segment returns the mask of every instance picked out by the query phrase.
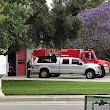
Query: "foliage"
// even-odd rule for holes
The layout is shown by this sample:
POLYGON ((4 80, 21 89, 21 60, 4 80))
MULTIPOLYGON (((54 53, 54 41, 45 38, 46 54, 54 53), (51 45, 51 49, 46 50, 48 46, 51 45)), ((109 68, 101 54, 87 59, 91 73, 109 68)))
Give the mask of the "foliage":
MULTIPOLYGON (((3 36, 2 37, 3 29, 3 22, 5 21, 5 17, 2 13, 4 9, 0 4, 0 40, 1 38, 0 42, 0 46, 1 48, 1 44, 4 48, 4 44, 5 40, 3 36)), ((2 49, 0 49, 0 54, 2 54, 2 49)))
POLYGON ((0 24, 2 24, 5 19, 5 17, 2 13, 4 9, 1 5, 0 7, 0 24))
MULTIPOLYGON (((2 7, 2 13, 0 13, 0 22, 2 18, 3 20, 2 24, 0 24, 0 38, 2 39, 0 42, 1 45, 0 48, 7 49, 10 47, 12 48, 9 50, 18 50, 20 46, 25 46, 29 47, 33 44, 36 48, 37 47, 63 48, 68 46, 67 40, 71 41, 78 37, 78 31, 81 27, 81 22, 77 15, 80 11, 86 7, 93 7, 97 5, 104 0, 100 0, 94 1, 96 0, 91 0, 91 2, 88 2, 88 0, 53 0, 53 5, 52 10, 49 10, 49 9, 46 4, 46 0, 7 0, 0 0, 0 10, 2 7)), ((8 51, 7 53, 4 54, 8 54, 8 51)))
POLYGON ((47 46, 49 45, 50 37, 51 36, 53 31, 53 26, 52 28, 51 23, 52 25, 50 17, 49 10, 46 4, 45 5, 45 0, 42 0, 42 3, 41 0, 33 0, 32 4, 31 5, 32 7, 34 12, 33 13, 33 14, 29 19, 27 23, 31 24, 30 25, 29 32, 28 31, 28 36, 31 37, 31 38, 33 41, 36 47, 42 46, 41 47, 47 46))
POLYGON ((66 6, 63 4, 66 4, 66 1, 64 0, 54 0, 52 11, 51 9, 50 12, 46 4, 45 5, 45 1, 43 2, 38 1, 40 0, 33 0, 32 7, 34 11, 34 14, 29 18, 30 19, 26 22, 30 24, 29 33, 28 31, 28 36, 35 42, 35 46, 39 47, 56 48, 60 48, 66 46, 67 42, 66 40, 68 39, 72 39, 76 37, 77 35, 77 29, 78 31, 81 25, 81 23, 79 19, 80 18, 74 17, 76 16, 72 16, 68 14, 67 15, 66 6))
POLYGON ((82 2, 80 2, 77 0, 70 0, 66 3, 66 7, 67 13, 71 14, 73 16, 77 16, 77 15, 81 10, 81 8, 82 2))
POLYGON ((27 26, 26 21, 30 16, 31 14, 32 16, 32 9, 30 5, 30 2, 28 1, 23 0, 15 1, 11 0, 7 1, 5 0, 1 0, 0 2, 2 7, 4 8, 3 13, 3 14, 5 17, 5 22, 3 24, 3 29, 2 36, 0 36, 4 38, 4 42, 1 43, 4 44, 5 44, 4 47, 1 45, 1 47, 6 49, 9 47, 10 47, 14 48, 11 50, 15 50, 21 46, 28 45, 29 41, 29 40, 26 34, 28 30, 28 24, 27 26))
POLYGON ((66 8, 66 2, 62 0, 54 0, 53 7, 51 11, 52 15, 52 20, 54 31, 55 29, 53 36, 52 42, 52 46, 56 48, 64 48, 68 46, 67 39, 71 40, 72 39, 76 38, 77 36, 77 32, 80 28, 81 26, 81 22, 78 18, 67 13, 66 8))
POLYGON ((92 8, 93 7, 94 8, 100 5, 101 3, 105 1, 106 0, 86 0, 86 1, 82 7, 82 9, 88 8, 92 8))
POLYGON ((82 29, 80 31, 80 37, 77 39, 76 40, 73 45, 74 48, 78 48, 93 49, 99 53, 101 53, 97 55, 100 55, 98 56, 105 59, 105 58, 109 57, 110 58, 108 54, 108 51, 110 47, 109 45, 110 41, 110 5, 107 3, 103 2, 100 6, 96 7, 97 8, 86 9, 78 15, 82 20, 83 24, 82 29))
POLYGON ((90 0, 92 1, 85 0, 81 1, 83 0, 67 0, 69 1, 65 0, 53 0, 53 5, 52 5, 53 7, 51 11, 53 18, 52 16, 52 21, 54 30, 55 30, 52 39, 53 37, 52 42, 52 46, 58 48, 64 48, 68 46, 68 44, 67 40, 69 40, 69 44, 71 45, 71 41, 75 41, 73 40, 78 37, 78 31, 81 27, 81 21, 77 18, 77 14, 82 10, 87 7, 94 7, 96 6, 104 0, 96 0, 98 1, 90 0))
POLYGON ((101 4, 99 3, 101 3, 106 0, 68 0, 66 3, 66 8, 68 13, 74 15, 72 16, 77 16, 78 13, 86 8, 96 7, 97 6, 101 4))
POLYGON ((61 1, 59 2, 54 1, 54 6, 52 10, 52 19, 53 17, 52 23, 53 21, 53 27, 55 31, 53 37, 53 45, 56 47, 60 48, 64 42, 65 40, 66 35, 65 34, 66 28, 65 30, 66 22, 66 18, 65 7, 63 6, 61 1))

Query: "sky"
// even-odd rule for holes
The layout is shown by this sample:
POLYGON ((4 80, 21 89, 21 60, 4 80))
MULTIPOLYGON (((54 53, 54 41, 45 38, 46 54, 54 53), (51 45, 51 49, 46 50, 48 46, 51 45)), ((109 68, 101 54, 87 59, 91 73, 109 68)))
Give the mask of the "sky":
POLYGON ((47 2, 48 7, 52 7, 50 6, 52 2, 52 0, 46 0, 47 2))

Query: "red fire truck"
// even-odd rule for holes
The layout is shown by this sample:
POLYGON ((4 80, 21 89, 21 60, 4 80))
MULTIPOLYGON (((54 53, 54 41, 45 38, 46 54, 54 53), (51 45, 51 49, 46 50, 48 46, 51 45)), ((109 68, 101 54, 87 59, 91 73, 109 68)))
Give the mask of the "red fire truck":
MULTIPOLYGON (((60 52, 59 56, 62 57, 73 57, 82 59, 84 62, 89 63, 93 63, 101 65, 102 73, 103 74, 99 77, 104 77, 105 75, 105 73, 109 73, 109 66, 110 66, 108 61, 103 60, 99 59, 97 59, 97 58, 94 51, 92 50, 85 50, 87 51, 80 49, 61 49, 60 52)), ((41 49, 37 50, 34 50, 33 52, 33 56, 37 57, 40 56, 46 56, 49 52, 58 53, 59 53, 59 51, 55 49, 41 49)))

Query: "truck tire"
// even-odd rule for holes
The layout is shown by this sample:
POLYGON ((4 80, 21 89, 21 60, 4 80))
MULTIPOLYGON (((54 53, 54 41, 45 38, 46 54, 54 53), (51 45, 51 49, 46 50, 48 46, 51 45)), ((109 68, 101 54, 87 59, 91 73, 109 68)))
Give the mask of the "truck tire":
POLYGON ((101 75, 96 75, 96 78, 103 78, 105 75, 105 69, 102 68, 102 72, 101 75))
POLYGON ((95 74, 94 70, 87 70, 86 73, 86 78, 89 79, 94 79, 95 78, 95 74))
POLYGON ((42 69, 39 74, 39 78, 49 78, 49 71, 46 69, 42 69))
POLYGON ((51 74, 51 77, 59 77, 61 75, 56 73, 54 74, 55 73, 51 74))

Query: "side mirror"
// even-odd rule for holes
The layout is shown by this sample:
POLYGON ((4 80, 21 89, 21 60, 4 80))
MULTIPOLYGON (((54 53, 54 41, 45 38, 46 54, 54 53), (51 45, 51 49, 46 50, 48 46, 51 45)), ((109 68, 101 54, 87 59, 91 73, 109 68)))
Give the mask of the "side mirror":
POLYGON ((79 64, 80 65, 82 65, 81 61, 79 64))

